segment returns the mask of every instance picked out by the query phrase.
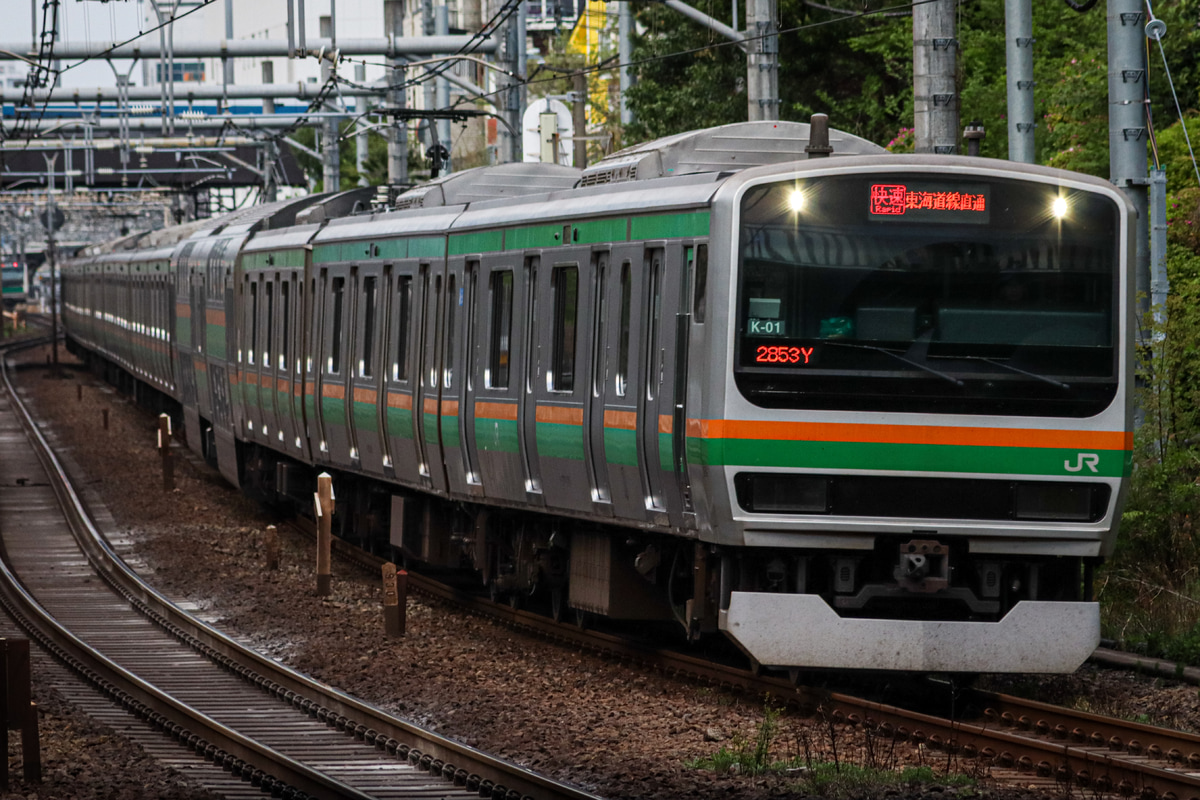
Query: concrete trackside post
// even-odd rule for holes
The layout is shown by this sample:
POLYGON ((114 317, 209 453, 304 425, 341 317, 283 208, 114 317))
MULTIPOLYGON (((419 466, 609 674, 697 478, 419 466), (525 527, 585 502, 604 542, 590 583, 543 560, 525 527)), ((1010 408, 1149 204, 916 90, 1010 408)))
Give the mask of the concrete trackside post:
POLYGON ((406 632, 406 601, 407 573, 403 570, 398 570, 395 564, 389 562, 382 565, 383 609, 385 635, 392 637, 404 636, 406 632))
POLYGON ((315 509, 317 520, 317 577, 316 596, 328 596, 331 591, 331 557, 332 535, 332 517, 335 505, 331 476, 327 473, 322 473, 318 478, 318 490, 315 495, 315 509))
POLYGON ((163 489, 167 494, 175 489, 174 479, 173 460, 170 447, 172 433, 170 416, 164 413, 159 415, 158 436, 158 446, 162 460, 163 489))
POLYGON ((3 672, 3 689, 0 693, 0 746, 5 756, 0 762, 0 789, 7 791, 9 787, 8 742, 8 730, 19 729, 22 734, 23 771, 26 782, 36 783, 41 781, 40 740, 36 706, 31 700, 31 676, 29 639, 0 639, 0 668, 3 672))
POLYGON ((277 526, 271 525, 266 527, 265 542, 265 554, 266 568, 269 572, 278 570, 280 554, 280 547, 277 526))

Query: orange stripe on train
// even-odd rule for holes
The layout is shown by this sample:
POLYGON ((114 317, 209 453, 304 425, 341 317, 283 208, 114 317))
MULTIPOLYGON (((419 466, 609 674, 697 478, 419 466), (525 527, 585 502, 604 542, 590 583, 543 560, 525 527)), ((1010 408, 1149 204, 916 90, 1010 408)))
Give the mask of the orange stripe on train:
POLYGON ((962 427, 844 423, 819 423, 775 421, 688 419, 688 436, 716 439, 776 440, 975 446, 1010 446, 1065 449, 1092 449, 1113 450, 1132 449, 1133 433, 1120 431, 1079 431, 1046 429, 962 427))

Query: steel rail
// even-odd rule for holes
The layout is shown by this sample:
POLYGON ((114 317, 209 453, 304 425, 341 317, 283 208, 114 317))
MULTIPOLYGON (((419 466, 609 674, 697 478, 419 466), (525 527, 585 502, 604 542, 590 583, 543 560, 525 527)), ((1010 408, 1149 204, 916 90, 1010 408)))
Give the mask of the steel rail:
MULTIPOLYGON (((1025 780, 1032 776, 1105 792, 1139 795, 1139 800, 1200 800, 1200 736, 1096 715, 1004 695, 974 693, 975 705, 984 708, 979 720, 948 719, 837 692, 796 685, 787 680, 677 652, 645 646, 612 634, 584 630, 532 612, 513 609, 419 575, 409 574, 410 589, 481 613, 543 637, 638 663, 666 673, 760 696, 768 693, 797 708, 836 722, 858 726, 876 736, 980 762, 1019 774, 1025 780)), ((382 559, 335 539, 339 551, 376 572, 382 559)))
MULTIPOLYGON (((106 581, 142 613, 189 646, 248 681, 342 732, 443 778, 506 798, 537 798, 541 800, 601 800, 595 795, 550 779, 394 717, 362 701, 290 669, 226 636, 223 632, 187 614, 145 582, 120 557, 92 521, 49 446, 34 425, 31 433, 40 442, 39 455, 48 470, 64 477, 54 488, 61 493, 70 509, 69 517, 81 548, 106 581)), ((21 413, 33 425, 28 411, 21 406, 21 413)))
MULTIPOLYGON (((213 747, 213 757, 218 763, 229 756, 249 766, 238 769, 249 777, 256 768, 282 784, 317 798, 370 800, 370 796, 242 735, 144 681, 82 641, 55 619, 23 585, 19 577, 11 570, 6 551, 0 561, 0 600, 17 623, 57 658, 81 674, 98 688, 136 714, 165 728, 174 727, 181 742, 196 739, 190 746, 213 747)), ((12 385, 5 360, 0 359, 0 378, 16 417, 51 480, 51 487, 70 523, 73 517, 84 516, 82 502, 66 478, 65 473, 12 385)))

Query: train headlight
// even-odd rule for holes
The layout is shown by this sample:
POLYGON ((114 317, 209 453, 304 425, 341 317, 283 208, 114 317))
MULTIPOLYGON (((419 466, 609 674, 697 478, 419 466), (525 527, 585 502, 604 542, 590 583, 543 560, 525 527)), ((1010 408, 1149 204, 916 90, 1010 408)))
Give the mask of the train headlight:
POLYGON ((1051 212, 1056 219, 1063 219, 1067 214, 1069 210, 1069 205, 1065 197, 1059 196, 1054 199, 1051 205, 1051 212))
POLYGON ((805 202, 805 196, 801 189, 797 188, 792 190, 788 196, 788 205, 791 210, 798 213, 804 210, 805 202))

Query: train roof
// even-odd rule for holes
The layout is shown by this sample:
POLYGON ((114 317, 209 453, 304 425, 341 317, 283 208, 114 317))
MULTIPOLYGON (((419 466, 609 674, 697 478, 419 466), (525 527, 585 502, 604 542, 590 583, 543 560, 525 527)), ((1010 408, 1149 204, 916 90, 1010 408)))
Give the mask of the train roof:
MULTIPOLYGON (((807 159, 811 128, 808 123, 781 121, 757 121, 732 124, 677 134, 636 145, 616 152, 584 170, 579 181, 580 187, 648 180, 689 174, 738 171, 752 167, 790 162, 807 159)), ((887 153, 886 149, 858 136, 830 128, 827 137, 835 155, 862 155, 887 153)))
POLYGON ((580 170, 556 164, 535 162, 517 162, 492 166, 469 169, 438 178, 407 191, 396 198, 391 208, 398 210, 469 204, 475 202, 545 193, 573 187, 579 179, 580 170))

